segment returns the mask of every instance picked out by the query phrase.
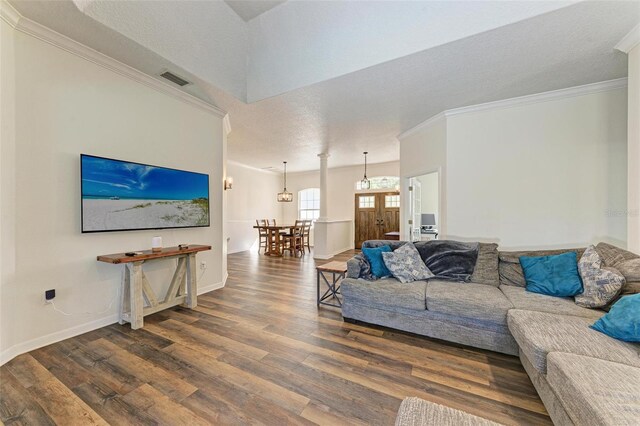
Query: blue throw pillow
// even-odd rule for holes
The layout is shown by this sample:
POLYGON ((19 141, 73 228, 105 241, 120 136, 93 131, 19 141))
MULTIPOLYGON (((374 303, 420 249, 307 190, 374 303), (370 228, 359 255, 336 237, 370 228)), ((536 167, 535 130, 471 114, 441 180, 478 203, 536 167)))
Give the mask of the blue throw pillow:
POLYGON ((392 248, 388 245, 375 248, 362 248, 362 251, 365 257, 371 265, 371 270, 373 275, 380 278, 392 275, 386 266, 383 259, 382 254, 384 252, 392 252, 392 248))
POLYGON ((593 324, 591 328, 614 338, 629 342, 640 342, 640 294, 635 294, 622 297, 611 307, 610 311, 593 324))
POLYGON ((575 252, 569 252, 557 255, 534 257, 520 257, 519 260, 523 270, 526 283, 526 290, 532 292, 559 297, 569 297, 582 293, 583 288, 577 265, 577 256, 575 252))

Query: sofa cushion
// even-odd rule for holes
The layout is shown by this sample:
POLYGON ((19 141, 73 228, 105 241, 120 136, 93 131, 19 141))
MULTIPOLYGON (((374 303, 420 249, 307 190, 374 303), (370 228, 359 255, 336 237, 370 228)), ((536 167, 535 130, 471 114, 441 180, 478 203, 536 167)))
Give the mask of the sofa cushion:
POLYGON ((572 354, 553 352, 548 355, 548 367, 547 380, 575 424, 620 425, 637 425, 640 420, 640 368, 604 360, 572 354))
POLYGON ((607 243, 602 242, 597 244, 596 249, 598 253, 604 262, 604 266, 608 266, 615 267, 619 263, 629 260, 640 258, 640 256, 631 252, 607 243))
POLYGON ((519 258, 523 256, 528 257, 556 255, 574 251, 579 259, 584 251, 583 247, 576 249, 537 250, 531 251, 499 251, 499 269, 500 285, 510 285, 514 286, 525 287, 526 283, 521 265, 520 264, 519 258))
MULTIPOLYGON (((389 245, 394 252, 398 248, 407 243, 407 241, 381 240, 368 240, 363 242, 362 248, 376 248, 389 245)), ((416 246, 427 243, 425 242, 415 242, 416 246)))
POLYGON ((640 368, 640 345, 616 340, 589 328, 594 320, 572 316, 556 315, 548 313, 527 311, 514 309, 508 313, 508 326, 521 350, 539 372, 546 375, 547 367, 547 355, 551 352, 563 352, 583 355, 625 364, 640 368))
POLYGON ((514 307, 499 289, 489 285, 469 283, 461 283, 433 280, 428 283, 426 291, 426 302, 427 310, 435 312, 497 323, 506 323, 507 311, 514 307))
POLYGON ((505 285, 501 285, 500 289, 513 305, 517 309, 527 310, 532 311, 554 313, 564 315, 569 315, 588 318, 595 320, 604 315, 604 311, 593 309, 584 308, 576 305, 573 299, 569 297, 563 298, 543 295, 526 291, 524 288, 505 285))
POLYGON ((403 400, 398 411, 395 426, 431 426, 435 425, 442 426, 499 426, 499 424, 470 414, 462 411, 414 397, 408 397, 403 400))
POLYGON ((394 278, 387 278, 374 281, 369 281, 361 279, 353 279, 347 278, 341 281, 341 292, 343 297, 355 300, 360 304, 367 306, 380 307, 395 307, 405 309, 419 310, 424 311, 426 307, 425 300, 425 296, 427 283, 424 281, 418 281, 404 284, 394 278))
POLYGON ((470 281, 474 283, 491 285, 497 287, 499 284, 499 277, 498 268, 499 258, 497 249, 498 245, 494 243, 479 243, 478 250, 478 255, 474 270, 470 281))
POLYGON ((589 308, 603 307, 610 303, 620 292, 625 282, 624 276, 615 268, 604 266, 601 258, 593 245, 591 245, 586 250, 578 262, 578 267, 583 285, 583 292, 575 296, 575 301, 577 305, 589 308))
POLYGON ((640 258, 636 258, 618 262, 615 267, 625 278, 626 282, 622 289, 620 296, 640 293, 640 258))

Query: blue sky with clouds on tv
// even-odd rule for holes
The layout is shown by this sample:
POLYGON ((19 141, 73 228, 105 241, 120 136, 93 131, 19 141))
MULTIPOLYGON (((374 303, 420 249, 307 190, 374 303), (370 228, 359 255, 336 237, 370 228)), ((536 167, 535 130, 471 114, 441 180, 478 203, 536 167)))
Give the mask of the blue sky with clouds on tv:
POLYGON ((176 170, 88 156, 82 156, 82 196, 106 198, 114 197, 136 199, 190 200, 197 198, 208 198, 208 175, 197 173, 176 170))

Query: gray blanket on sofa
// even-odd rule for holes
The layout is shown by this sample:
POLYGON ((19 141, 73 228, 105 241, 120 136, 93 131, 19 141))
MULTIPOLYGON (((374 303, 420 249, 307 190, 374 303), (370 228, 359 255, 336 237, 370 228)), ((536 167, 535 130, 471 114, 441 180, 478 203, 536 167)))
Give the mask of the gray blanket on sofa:
POLYGON ((417 243, 416 247, 426 265, 435 275, 434 279, 466 282, 469 281, 474 270, 478 256, 478 242, 469 243, 447 240, 432 240, 423 244, 417 243))
MULTIPOLYGON (((415 245, 421 257, 429 269, 435 274, 434 279, 465 282, 470 280, 477 262, 479 243, 468 243, 446 240, 434 240, 432 241, 416 242, 415 245)), ((371 273, 370 265, 362 254, 358 254, 347 262, 348 269, 347 277, 351 278, 376 279, 371 273)), ((401 241, 370 240, 364 242, 363 247, 379 247, 383 245, 390 245, 393 251, 407 242, 401 241)))

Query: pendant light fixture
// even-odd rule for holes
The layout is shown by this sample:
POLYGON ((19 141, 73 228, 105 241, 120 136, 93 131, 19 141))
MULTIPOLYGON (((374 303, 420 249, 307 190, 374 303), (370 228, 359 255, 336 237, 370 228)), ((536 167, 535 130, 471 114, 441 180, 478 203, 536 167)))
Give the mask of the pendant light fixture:
POLYGON ((365 165, 364 172, 364 176, 360 183, 362 184, 360 185, 362 190, 366 190, 370 189, 371 184, 369 179, 367 177, 367 156, 368 152, 363 152, 365 158, 364 161, 364 167, 365 165))
POLYGON ((277 194, 277 201, 280 202, 292 202, 293 200, 293 195, 292 193, 287 191, 286 186, 286 167, 287 163, 288 162, 284 161, 284 187, 283 191, 277 194))

